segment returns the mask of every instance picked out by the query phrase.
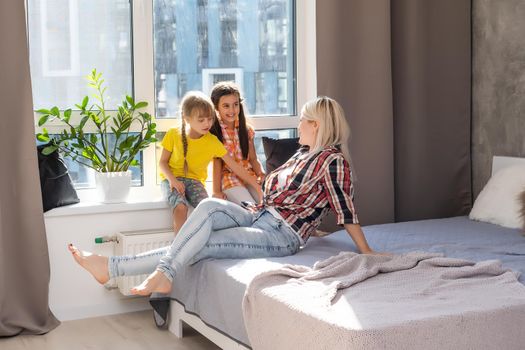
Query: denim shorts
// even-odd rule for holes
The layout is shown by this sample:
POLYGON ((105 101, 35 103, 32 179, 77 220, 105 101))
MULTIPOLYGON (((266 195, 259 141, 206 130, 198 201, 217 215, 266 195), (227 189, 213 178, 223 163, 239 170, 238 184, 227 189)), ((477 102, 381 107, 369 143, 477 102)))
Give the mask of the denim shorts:
POLYGON ((177 177, 177 180, 183 183, 185 187, 185 192, 184 196, 179 193, 176 189, 171 189, 170 186, 169 181, 166 179, 161 182, 161 189, 164 197, 167 201, 169 205, 172 209, 181 204, 195 208, 202 200, 209 197, 207 192, 204 186, 200 181, 188 178, 181 177, 177 177))

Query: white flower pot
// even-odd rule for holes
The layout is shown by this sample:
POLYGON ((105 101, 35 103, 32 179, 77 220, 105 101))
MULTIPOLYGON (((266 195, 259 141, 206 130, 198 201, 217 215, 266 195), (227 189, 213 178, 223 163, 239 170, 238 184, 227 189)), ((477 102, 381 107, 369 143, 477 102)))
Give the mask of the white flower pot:
POLYGON ((108 173, 96 172, 96 182, 100 200, 103 203, 120 203, 125 202, 129 194, 131 183, 131 174, 130 170, 125 172, 110 172, 108 173))

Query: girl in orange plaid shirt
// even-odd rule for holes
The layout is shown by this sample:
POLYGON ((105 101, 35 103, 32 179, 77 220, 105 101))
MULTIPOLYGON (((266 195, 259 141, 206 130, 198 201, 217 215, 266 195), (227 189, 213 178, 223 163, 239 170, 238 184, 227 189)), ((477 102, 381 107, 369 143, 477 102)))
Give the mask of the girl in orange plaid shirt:
MULTIPOLYGON (((219 138, 232 158, 252 175, 258 178, 260 184, 264 178, 265 174, 255 152, 254 141, 254 129, 247 124, 239 88, 232 82, 219 82, 212 88, 211 99, 216 110, 217 118, 210 132, 219 138)), ((257 203, 261 200, 259 196, 260 191, 246 184, 220 159, 216 157, 213 168, 213 197, 229 200, 240 205, 242 201, 257 203)))

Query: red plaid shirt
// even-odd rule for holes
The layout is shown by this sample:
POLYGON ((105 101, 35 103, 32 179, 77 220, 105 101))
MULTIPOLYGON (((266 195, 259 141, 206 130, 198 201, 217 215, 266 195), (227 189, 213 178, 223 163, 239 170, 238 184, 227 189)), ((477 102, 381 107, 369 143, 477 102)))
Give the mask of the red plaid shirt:
POLYGON ((264 195, 263 206, 273 206, 283 218, 302 238, 305 242, 321 223, 321 219, 326 215, 330 208, 334 211, 337 217, 337 224, 359 224, 353 201, 353 187, 351 179, 351 170, 349 164, 344 158, 339 148, 332 146, 311 154, 305 149, 301 149, 284 164, 267 176, 263 187, 264 195), (278 177, 279 171, 291 166, 293 169, 283 188, 278 185, 278 177))

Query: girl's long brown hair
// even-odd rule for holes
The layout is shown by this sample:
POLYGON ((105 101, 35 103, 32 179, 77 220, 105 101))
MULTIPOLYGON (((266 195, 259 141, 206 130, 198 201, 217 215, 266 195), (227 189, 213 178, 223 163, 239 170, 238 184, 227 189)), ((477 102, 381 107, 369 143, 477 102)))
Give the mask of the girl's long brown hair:
MULTIPOLYGON (((229 95, 234 95, 238 97, 240 103, 239 120, 239 138, 243 159, 247 159, 249 151, 249 142, 248 131, 243 103, 240 94, 240 89, 235 83, 227 81, 229 82, 220 82, 214 85, 211 94, 211 99, 216 110, 218 110, 221 97, 229 95)), ((210 132, 216 136, 223 143, 223 137, 221 128, 217 117, 214 123, 210 130, 210 132)))

